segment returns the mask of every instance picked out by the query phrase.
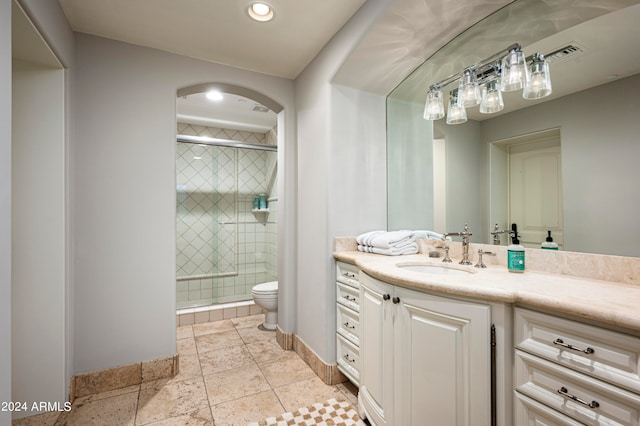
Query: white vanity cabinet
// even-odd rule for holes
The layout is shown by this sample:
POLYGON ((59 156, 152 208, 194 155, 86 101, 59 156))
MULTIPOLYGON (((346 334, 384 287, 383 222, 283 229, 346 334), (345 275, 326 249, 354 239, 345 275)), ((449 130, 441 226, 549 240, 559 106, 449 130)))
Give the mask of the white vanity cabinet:
POLYGON ((359 270, 356 266, 342 262, 337 262, 336 266, 337 306, 336 312, 337 316, 336 326, 337 352, 336 356, 338 368, 349 380, 359 387, 360 367, 359 357, 360 333, 360 322, 359 317, 360 305, 359 301, 360 297, 360 284, 358 280, 359 270))
POLYGON ((392 285, 360 273, 360 382, 359 403, 361 412, 374 425, 424 425, 487 426, 491 424, 491 309, 489 305, 433 295, 392 285))
POLYGON ((515 424, 584 425, 615 425, 640 426, 640 338, 626 334, 538 312, 517 308, 515 312, 515 403, 515 424))

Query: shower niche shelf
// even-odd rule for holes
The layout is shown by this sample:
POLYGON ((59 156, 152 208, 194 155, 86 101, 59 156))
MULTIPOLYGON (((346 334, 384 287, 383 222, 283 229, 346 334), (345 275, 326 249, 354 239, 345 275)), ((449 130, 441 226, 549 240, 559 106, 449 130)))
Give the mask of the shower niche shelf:
POLYGON ((268 213, 271 211, 267 208, 265 209, 252 209, 252 212, 255 213, 268 213))

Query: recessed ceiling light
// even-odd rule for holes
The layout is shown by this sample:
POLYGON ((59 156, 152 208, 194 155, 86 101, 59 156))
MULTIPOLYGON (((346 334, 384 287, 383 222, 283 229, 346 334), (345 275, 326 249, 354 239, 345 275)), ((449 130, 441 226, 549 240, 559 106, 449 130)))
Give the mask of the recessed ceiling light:
POLYGON ((214 101, 219 101, 223 99, 223 97, 222 93, 216 90, 212 90, 206 93, 207 100, 208 99, 214 101))
POLYGON ((253 19, 260 22, 268 22, 274 18, 274 11, 272 7, 268 4, 263 2, 252 2, 247 8, 247 14, 253 19))

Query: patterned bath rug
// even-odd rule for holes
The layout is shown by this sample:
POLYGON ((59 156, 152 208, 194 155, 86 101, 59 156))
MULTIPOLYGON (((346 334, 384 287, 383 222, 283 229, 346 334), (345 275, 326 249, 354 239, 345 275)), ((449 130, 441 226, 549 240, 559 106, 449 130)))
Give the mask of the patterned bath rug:
POLYGON ((346 401, 339 401, 335 399, 331 399, 324 403, 316 403, 309 407, 301 408, 294 412, 287 412, 278 417, 270 417, 258 423, 251 423, 247 426, 286 426, 293 425, 310 426, 314 425, 321 426, 364 426, 366 425, 359 417, 355 409, 346 401))

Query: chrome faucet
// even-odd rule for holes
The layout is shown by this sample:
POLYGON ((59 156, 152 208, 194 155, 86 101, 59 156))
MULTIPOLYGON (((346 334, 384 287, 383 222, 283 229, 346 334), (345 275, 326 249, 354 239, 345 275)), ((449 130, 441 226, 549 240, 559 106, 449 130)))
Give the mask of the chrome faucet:
POLYGON ((500 234, 506 234, 504 233, 511 235, 513 231, 509 230, 500 230, 498 225, 496 222, 494 229, 490 234, 493 235, 493 244, 496 245, 501 245, 500 234))
POLYGON ((469 261, 469 237, 473 234, 468 231, 470 230, 466 222, 465 224, 463 232, 448 233, 444 233, 442 238, 444 242, 448 236, 462 236, 463 259, 458 264, 465 265, 470 265, 473 263, 469 261))

